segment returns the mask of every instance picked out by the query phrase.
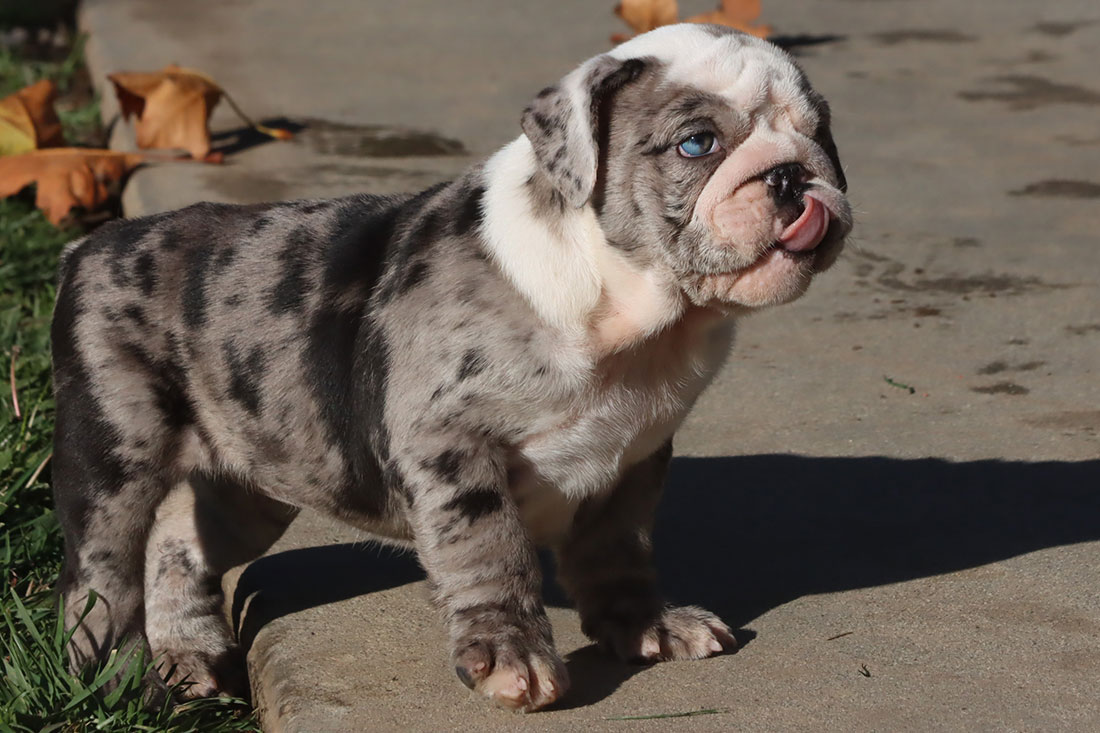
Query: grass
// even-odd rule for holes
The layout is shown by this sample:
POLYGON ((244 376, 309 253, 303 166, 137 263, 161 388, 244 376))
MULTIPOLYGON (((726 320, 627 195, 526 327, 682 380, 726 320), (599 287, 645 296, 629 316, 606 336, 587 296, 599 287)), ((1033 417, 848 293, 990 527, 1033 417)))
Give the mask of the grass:
POLYGON ((79 35, 69 49, 51 49, 43 54, 44 58, 28 59, 14 49, 0 46, 0 99, 42 79, 50 79, 57 84, 59 95, 56 107, 66 141, 77 146, 101 146, 103 136, 97 96, 92 88, 82 65, 84 37, 79 35))
POLYGON ((49 454, 53 420, 53 402, 49 387, 49 322, 54 296, 53 274, 59 249, 77 232, 53 228, 39 212, 20 200, 0 200, 0 359, 3 365, 4 399, 0 401, 0 566, 7 586, 24 597, 53 582, 61 560, 61 539, 51 505, 48 468, 30 480, 49 454), (13 368, 20 411, 17 417, 11 391, 10 377, 13 368))
MULTIPOLYGON (((58 254, 65 243, 82 233, 79 229, 55 229, 24 196, 0 201, 0 393, 0 574, 5 584, 0 590, 0 660, 4 678, 0 685, 0 731, 210 731, 259 731, 258 724, 241 701, 203 700, 175 706, 145 707, 138 693, 144 668, 117 657, 76 677, 67 671, 64 651, 68 635, 59 619, 53 587, 60 568, 63 541, 52 506, 49 465, 54 413, 50 386, 49 325, 55 294, 54 279, 58 254), (122 683, 111 693, 104 691, 104 682, 122 671, 122 683)), ((0 49, 0 97, 41 78, 52 78, 70 98, 70 108, 61 114, 70 141, 98 128, 98 110, 91 94, 73 103, 73 93, 80 84, 79 47, 56 61, 32 61, 8 49, 0 49)))

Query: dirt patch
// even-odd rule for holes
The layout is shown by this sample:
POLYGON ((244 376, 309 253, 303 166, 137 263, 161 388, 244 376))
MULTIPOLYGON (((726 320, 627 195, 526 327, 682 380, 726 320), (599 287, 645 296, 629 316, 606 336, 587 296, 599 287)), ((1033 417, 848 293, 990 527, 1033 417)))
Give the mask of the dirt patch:
POLYGON ((1013 365, 1006 362, 998 360, 990 363, 980 368, 976 373, 980 375, 992 375, 1004 372, 1021 372, 1032 371, 1045 365, 1046 361, 1031 361, 1013 365))
POLYGON ((1066 411, 1054 412, 1022 419, 1023 423, 1033 427, 1075 431, 1083 431, 1093 435, 1100 430, 1100 410, 1081 410, 1079 411, 1066 411))
POLYGON ((1016 396, 1029 394, 1030 390, 1027 388, 1011 382, 1000 382, 994 385, 979 387, 971 387, 971 391, 983 394, 1002 394, 1016 396))
POLYGON ((1034 276, 999 275, 990 273, 979 275, 959 275, 934 278, 917 278, 907 282, 893 276, 885 276, 878 279, 880 285, 897 291, 910 292, 939 293, 957 295, 985 294, 990 295, 1004 294, 1012 296, 1064 288, 1069 286, 1057 284, 1049 284, 1034 276))
POLYGON ((1055 104, 1074 104, 1090 106, 1100 106, 1100 93, 1081 86, 1057 83, 1041 77, 1024 75, 1010 75, 996 77, 988 81, 1008 85, 1013 88, 1001 90, 980 90, 959 92, 958 97, 970 101, 997 101, 1005 103, 1014 111, 1024 111, 1055 104))
POLYGON ((1042 50, 1029 50, 1020 61, 1020 63, 1045 63, 1058 60, 1061 57, 1042 50))
POLYGON ((1099 22, 1095 20, 1083 20, 1077 21, 1058 22, 1050 21, 1037 23, 1030 29, 1034 32, 1057 38, 1068 36, 1078 30, 1099 22))
POLYGON ((957 237, 952 240, 953 247, 967 248, 980 247, 982 242, 978 238, 972 237, 957 237))
POLYGON ((1050 179, 1029 184, 1021 189, 1010 191, 1010 195, 1018 196, 1057 197, 1063 198, 1088 199, 1100 198, 1100 184, 1088 181, 1084 181, 1060 179, 1050 179))
POLYGON ((1100 136, 1092 137, 1085 137, 1074 135, 1059 135, 1054 138, 1055 141, 1072 147, 1089 146, 1100 146, 1100 136))
MULTIPOLYGON (((988 272, 980 274, 963 274, 949 273, 937 276, 928 276, 924 267, 909 267, 904 263, 885 256, 856 250, 852 255, 857 285, 874 288, 901 294, 938 294, 967 297, 973 295, 996 297, 1000 295, 1012 296, 1077 287, 1073 284, 1053 283, 1047 282, 1034 275, 1019 275, 988 272)), ((980 244, 978 239, 958 237, 947 241, 959 247, 974 247, 980 244)), ((943 308, 943 303, 930 303, 924 302, 919 307, 943 308)))
POLYGON ((974 42, 978 38, 950 29, 906 29, 876 33, 870 36, 881 45, 890 46, 911 42, 952 43, 961 43, 974 42))

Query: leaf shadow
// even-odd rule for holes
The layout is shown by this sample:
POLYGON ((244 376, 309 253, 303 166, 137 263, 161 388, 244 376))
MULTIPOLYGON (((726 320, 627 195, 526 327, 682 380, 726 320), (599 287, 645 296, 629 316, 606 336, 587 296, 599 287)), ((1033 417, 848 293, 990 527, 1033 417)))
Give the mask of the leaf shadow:
MULTIPOLYGON (((211 152, 229 156, 276 141, 275 139, 250 126, 244 126, 237 128, 211 133, 211 152)), ((259 124, 267 127, 284 130, 296 135, 307 128, 306 124, 283 117, 261 119, 259 124)))
POLYGON ((796 56, 804 55, 805 49, 821 45, 843 41, 847 39, 845 35, 829 34, 814 35, 810 34, 799 34, 795 35, 786 35, 770 36, 766 39, 796 56))

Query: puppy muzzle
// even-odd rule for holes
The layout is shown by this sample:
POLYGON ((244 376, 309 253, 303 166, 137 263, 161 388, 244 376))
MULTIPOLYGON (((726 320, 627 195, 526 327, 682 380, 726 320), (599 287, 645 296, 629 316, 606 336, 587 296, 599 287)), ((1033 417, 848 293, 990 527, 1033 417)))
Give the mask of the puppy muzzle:
POLYGON ((814 196, 808 185, 809 174, 800 163, 785 163, 773 167, 761 176, 778 210, 792 210, 794 219, 783 231, 777 239, 777 245, 790 252, 797 253, 812 251, 824 240, 832 218, 828 208, 823 202, 814 196))

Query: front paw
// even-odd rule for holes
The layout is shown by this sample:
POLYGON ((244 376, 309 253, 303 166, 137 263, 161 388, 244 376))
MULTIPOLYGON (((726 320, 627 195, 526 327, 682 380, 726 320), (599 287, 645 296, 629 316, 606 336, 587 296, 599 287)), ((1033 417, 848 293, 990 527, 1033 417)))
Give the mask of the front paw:
POLYGON ((625 661, 648 662, 701 659, 737 648, 738 644, 731 631, 716 615, 697 607, 669 607, 662 610, 656 618, 646 622, 627 622, 617 619, 607 619, 590 625, 590 635, 603 647, 625 661))
POLYGON ((564 664, 551 643, 538 633, 526 633, 518 628, 496 633, 471 633, 457 641, 453 657, 456 673, 465 685, 504 708, 529 712, 545 707, 559 698, 569 687, 569 678, 564 664))

